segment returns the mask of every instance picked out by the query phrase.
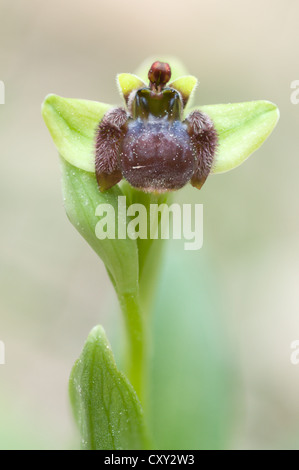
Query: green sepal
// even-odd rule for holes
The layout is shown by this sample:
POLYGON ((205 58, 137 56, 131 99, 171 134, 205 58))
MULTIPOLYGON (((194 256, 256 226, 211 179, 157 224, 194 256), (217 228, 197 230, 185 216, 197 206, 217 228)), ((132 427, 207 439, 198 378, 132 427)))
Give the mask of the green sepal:
POLYGON ((219 146, 215 158, 212 173, 223 173, 235 168, 245 161, 250 155, 258 149, 271 133, 277 124, 279 117, 279 111, 276 105, 271 102, 261 100, 248 102, 211 105, 204 106, 191 109, 189 112, 193 112, 197 109, 209 115, 213 121, 218 133, 219 141, 219 146))
POLYGON ((53 94, 46 97, 42 107, 42 115, 60 155, 67 161, 74 166, 86 171, 91 172, 95 172, 95 135, 97 127, 102 118, 107 111, 113 107, 111 105, 88 100, 64 98, 53 94))

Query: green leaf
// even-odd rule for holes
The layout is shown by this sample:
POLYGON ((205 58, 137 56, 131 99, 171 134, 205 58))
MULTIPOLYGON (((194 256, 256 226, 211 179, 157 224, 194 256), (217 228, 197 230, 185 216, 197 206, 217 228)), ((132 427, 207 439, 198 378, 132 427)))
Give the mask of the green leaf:
MULTIPOLYGON (((134 294, 138 291, 138 255, 137 242, 127 237, 123 239, 117 237, 118 233, 119 197, 124 196, 119 186, 115 186, 109 190, 103 193, 99 191, 96 180, 95 175, 80 169, 70 164, 63 158, 61 158, 62 178, 63 195, 64 199, 65 209, 70 220, 75 227, 100 257, 103 261, 112 279, 114 285, 119 296, 125 293, 134 294), (99 239, 96 234, 97 225, 100 219, 96 212, 98 207, 104 204, 109 204, 109 210, 114 210, 115 214, 115 239, 109 238, 99 239)), ((126 212, 119 219, 120 223, 123 223, 125 228, 127 223, 126 212)))
POLYGON ((96 129, 103 116, 112 106, 107 104, 86 100, 63 98, 59 96, 51 94, 46 97, 42 107, 42 115, 57 148, 60 154, 63 158, 74 166, 89 172, 94 172, 94 139, 96 129))
POLYGON ((69 391, 74 414, 80 430, 82 449, 87 450, 136 450, 148 448, 148 439, 144 421, 143 411, 133 388, 124 375, 118 371, 112 352, 104 331, 101 326, 97 326, 90 333, 80 357, 75 364, 71 373, 69 391))
POLYGON ((230 445, 236 416, 239 410, 237 361, 231 343, 230 333, 225 321, 227 317, 221 293, 221 288, 211 268, 211 259, 206 259, 203 251, 184 251, 183 241, 168 241, 154 310, 152 337, 152 360, 150 384, 151 433, 155 439, 155 446, 159 449, 213 450, 224 449, 230 445))
POLYGON ((236 167, 245 161, 252 153, 258 149, 271 133, 277 124, 279 117, 279 111, 275 104, 268 101, 254 101, 250 102, 213 105, 204 106, 197 108, 209 115, 212 119, 219 134, 219 146, 213 169, 213 173, 220 173, 228 171, 236 167))

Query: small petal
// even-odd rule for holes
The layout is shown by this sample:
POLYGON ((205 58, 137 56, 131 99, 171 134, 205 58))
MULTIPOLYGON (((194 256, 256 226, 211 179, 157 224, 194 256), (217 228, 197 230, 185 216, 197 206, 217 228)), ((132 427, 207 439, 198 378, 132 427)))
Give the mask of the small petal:
POLYGON ((198 80, 193 76, 183 76, 171 82, 168 86, 173 88, 177 90, 181 95, 183 100, 184 107, 186 106, 187 102, 191 99, 194 92, 197 86, 198 82, 198 80))
POLYGON ((252 102, 212 105, 204 106, 197 108, 209 115, 213 121, 218 133, 219 141, 219 145, 212 171, 214 173, 220 173, 228 171, 238 166, 246 160, 252 153, 258 149, 271 133, 277 124, 279 117, 279 111, 275 104, 268 101, 252 101, 252 102))
POLYGON ((104 114, 112 107, 111 105, 87 100, 83 100, 64 98, 51 94, 46 97, 42 107, 42 115, 57 148, 60 154, 63 158, 74 166, 86 171, 91 172, 95 172, 94 149, 95 131, 104 114))
POLYGON ((121 94, 124 98, 126 103, 128 103, 128 100, 130 95, 132 91, 137 90, 141 88, 146 87, 146 84, 137 76, 133 74, 127 73, 122 73, 117 75, 117 83, 121 94))

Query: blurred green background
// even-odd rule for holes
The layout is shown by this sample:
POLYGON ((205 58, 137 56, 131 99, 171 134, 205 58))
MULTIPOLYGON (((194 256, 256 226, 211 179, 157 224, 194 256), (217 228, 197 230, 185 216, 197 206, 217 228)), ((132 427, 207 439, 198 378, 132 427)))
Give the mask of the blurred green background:
MULTIPOLYGON (((0 338, 6 347, 6 365, 0 365, 0 448, 51 448, 64 449, 77 446, 77 438, 68 401, 67 388, 69 373, 91 328, 101 322, 113 344, 120 318, 114 293, 103 265, 67 220, 62 203, 59 165, 56 151, 40 114, 40 105, 49 92, 68 97, 92 99, 114 104, 121 103, 114 78, 118 72, 133 72, 147 56, 176 55, 200 81, 194 103, 207 104, 267 99, 276 103, 281 111, 279 124, 267 142, 244 164, 230 173, 210 177, 201 192, 187 187, 178 193, 177 200, 204 203, 204 247, 197 253, 185 252, 179 243, 169 243, 156 304, 155 328, 160 332, 156 347, 165 361, 163 340, 168 333, 174 343, 167 353, 176 359, 176 338, 180 335, 180 344, 198 344, 205 376, 202 396, 211 396, 209 420, 212 434, 207 445, 217 444, 211 417, 225 421, 226 448, 299 448, 299 368, 290 363, 290 343, 299 338, 298 268, 299 264, 298 172, 299 168, 298 147, 299 107, 290 103, 290 83, 299 78, 297 53, 299 4, 294 0, 218 0, 152 1, 148 3, 132 0, 37 1, 0 0, 0 78, 6 85, 6 104, 0 106, 1 194, 0 271, 0 338), (167 313, 159 324, 159 310, 167 313), (227 410, 227 393, 233 412, 227 410)), ((167 386, 176 386, 171 376, 161 378, 166 387, 156 410, 163 413, 163 401, 168 401, 167 386)), ((173 421, 181 419, 173 402, 173 421)), ((186 434, 185 445, 194 445, 186 434)), ((172 419, 168 428, 174 432, 172 419)))

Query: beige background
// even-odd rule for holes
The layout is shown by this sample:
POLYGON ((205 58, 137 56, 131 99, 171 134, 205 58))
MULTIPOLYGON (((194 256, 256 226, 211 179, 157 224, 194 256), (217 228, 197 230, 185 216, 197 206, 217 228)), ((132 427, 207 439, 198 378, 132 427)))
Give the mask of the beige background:
POLYGON ((245 386, 244 408, 231 440, 231 448, 298 447, 299 429, 299 368, 290 364, 290 342, 299 338, 298 261, 298 179, 299 169, 298 146, 299 107, 290 103, 290 82, 299 78, 298 55, 298 26, 299 4, 294 0, 218 0, 150 1, 92 0, 76 1, 0 0, 0 79, 6 84, 6 104, 0 106, 0 149, 1 153, 0 188, 1 225, 0 237, 1 279, 0 310, 0 338, 6 345, 6 366, 0 366, 0 448, 68 448, 76 444, 67 396, 68 375, 89 331, 95 323, 102 322, 111 335, 117 317, 114 294, 103 266, 68 222, 62 206, 59 165, 55 149, 40 115, 40 106, 46 94, 53 92, 64 96, 120 103, 114 76, 120 72, 133 72, 142 60, 150 55, 169 54, 178 56, 201 82, 194 99, 201 104, 267 99, 277 103, 281 112, 281 119, 273 135, 254 156, 241 167, 227 174, 211 177, 202 191, 191 196, 205 207, 205 254, 210 257, 217 283, 224 297, 227 322, 245 386), (116 311, 108 319, 106 314, 109 310, 116 311))

